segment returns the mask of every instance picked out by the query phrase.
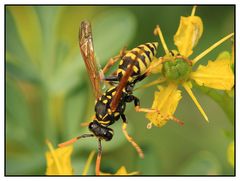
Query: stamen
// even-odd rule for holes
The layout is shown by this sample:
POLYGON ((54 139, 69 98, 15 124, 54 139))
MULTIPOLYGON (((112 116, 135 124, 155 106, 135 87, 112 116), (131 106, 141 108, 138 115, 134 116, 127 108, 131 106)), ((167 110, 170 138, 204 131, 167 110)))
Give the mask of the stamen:
POLYGON ((197 100, 192 91, 190 87, 187 83, 184 83, 182 84, 183 86, 190 96, 201 113, 207 122, 209 122, 208 118, 203 109, 197 100))
POLYGON ((192 13, 191 11, 191 16, 194 16, 196 11, 196 7, 198 6, 193 6, 192 13))
POLYGON ((232 37, 234 34, 235 33, 232 33, 228 35, 223 38, 208 48, 199 55, 198 56, 194 58, 192 62, 193 62, 193 65, 202 58, 210 52, 221 44, 225 41, 232 37))
POLYGON ((95 151, 92 151, 89 155, 88 159, 87 160, 83 170, 82 175, 87 175, 87 173, 89 169, 90 165, 95 154, 95 151))
POLYGON ((166 44, 162 33, 159 25, 158 24, 154 30, 154 34, 159 36, 161 42, 165 52, 165 54, 168 54, 169 52, 168 48, 166 44))

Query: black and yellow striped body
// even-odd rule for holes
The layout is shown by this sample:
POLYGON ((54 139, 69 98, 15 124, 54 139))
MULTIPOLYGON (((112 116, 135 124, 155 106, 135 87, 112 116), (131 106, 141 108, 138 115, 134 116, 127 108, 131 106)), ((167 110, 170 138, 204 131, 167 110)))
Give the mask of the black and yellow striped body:
POLYGON ((118 80, 122 80, 121 79, 124 75, 128 67, 131 63, 133 61, 134 61, 133 72, 131 76, 129 77, 128 81, 130 82, 137 78, 139 76, 144 74, 146 70, 149 66, 154 57, 156 56, 158 44, 157 42, 154 42, 150 43, 146 43, 138 46, 127 53, 126 54, 122 59, 119 64, 117 72, 118 80), (135 62, 136 55, 138 57, 135 62))
POLYGON ((125 94, 127 93, 123 92, 122 97, 119 102, 118 105, 117 109, 113 112, 111 111, 110 104, 114 95, 115 95, 116 91, 116 87, 112 87, 105 91, 105 93, 96 101, 95 108, 95 114, 97 122, 98 122, 102 125, 107 126, 111 125, 116 121, 120 119, 121 114, 123 114, 125 110, 126 104, 126 103, 123 99, 125 94))

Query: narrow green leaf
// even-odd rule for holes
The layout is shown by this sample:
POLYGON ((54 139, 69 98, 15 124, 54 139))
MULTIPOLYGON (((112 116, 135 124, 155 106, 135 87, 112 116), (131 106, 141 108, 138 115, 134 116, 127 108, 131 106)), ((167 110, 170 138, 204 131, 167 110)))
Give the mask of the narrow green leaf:
POLYGON ((17 26, 15 23, 13 16, 7 7, 6 14, 6 50, 12 55, 11 57, 18 61, 22 63, 25 62, 30 62, 30 58, 27 53, 24 47, 24 45, 19 36, 17 26))
POLYGON ((42 42, 41 25, 38 19, 36 12, 32 6, 11 6, 8 8, 12 15, 17 29, 20 40, 24 47, 29 57, 30 57, 31 63, 36 64, 38 64, 40 60, 41 50, 42 46, 42 42))

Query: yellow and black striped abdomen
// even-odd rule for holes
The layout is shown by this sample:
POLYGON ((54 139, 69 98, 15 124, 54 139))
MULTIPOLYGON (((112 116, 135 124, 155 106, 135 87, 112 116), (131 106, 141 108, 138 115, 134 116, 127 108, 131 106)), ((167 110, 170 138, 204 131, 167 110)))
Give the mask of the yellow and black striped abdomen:
POLYGON ((130 65, 132 61, 135 61, 134 65, 133 68, 133 72, 131 76, 129 77, 129 81, 131 81, 138 76, 142 75, 146 70, 149 66, 154 56, 156 56, 158 44, 157 42, 153 42, 151 43, 147 43, 140 45, 137 47, 128 52, 122 59, 119 64, 119 66, 117 72, 118 77, 121 78, 125 73, 127 69, 130 65), (137 55, 137 60, 136 62, 135 59, 137 55))

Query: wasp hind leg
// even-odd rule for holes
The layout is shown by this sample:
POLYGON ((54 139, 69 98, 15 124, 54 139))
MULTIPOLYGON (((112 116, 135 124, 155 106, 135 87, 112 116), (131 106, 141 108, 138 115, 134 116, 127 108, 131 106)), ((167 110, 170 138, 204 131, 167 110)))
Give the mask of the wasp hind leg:
POLYGON ((114 57, 110 58, 107 63, 103 69, 103 73, 106 74, 106 73, 115 63, 123 58, 127 52, 126 47, 124 47, 120 52, 119 54, 114 57))
POLYGON ((129 135, 127 131, 127 122, 126 118, 124 114, 121 114, 121 117, 123 121, 122 130, 126 138, 132 145, 136 150, 141 158, 144 158, 144 154, 142 150, 139 145, 135 142, 133 138, 130 136, 129 135))

